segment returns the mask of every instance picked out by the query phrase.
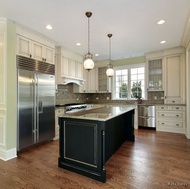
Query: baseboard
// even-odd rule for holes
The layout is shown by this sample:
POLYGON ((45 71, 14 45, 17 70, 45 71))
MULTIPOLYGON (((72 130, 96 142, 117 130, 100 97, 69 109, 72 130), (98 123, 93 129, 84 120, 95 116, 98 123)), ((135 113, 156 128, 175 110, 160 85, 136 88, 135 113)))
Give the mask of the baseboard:
POLYGON ((16 157, 17 157, 17 153, 16 148, 15 148, 8 150, 0 149, 0 159, 6 161, 7 161, 16 157))

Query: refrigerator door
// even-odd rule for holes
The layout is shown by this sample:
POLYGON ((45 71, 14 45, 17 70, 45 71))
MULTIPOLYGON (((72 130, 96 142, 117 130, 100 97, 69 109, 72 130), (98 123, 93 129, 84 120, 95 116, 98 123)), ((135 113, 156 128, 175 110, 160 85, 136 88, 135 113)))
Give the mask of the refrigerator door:
POLYGON ((55 77, 54 75, 44 74, 37 74, 37 81, 38 79, 37 86, 37 121, 37 141, 39 142, 47 140, 49 140, 55 137, 55 77))
POLYGON ((35 91, 35 83, 34 74, 32 71, 28 71, 19 69, 18 72, 18 126, 19 124, 18 131, 18 150, 20 150, 27 147, 32 145, 34 142, 34 138, 36 138, 35 133, 35 127, 36 117, 34 113, 35 111, 35 105, 34 101, 35 97, 34 93, 35 91))

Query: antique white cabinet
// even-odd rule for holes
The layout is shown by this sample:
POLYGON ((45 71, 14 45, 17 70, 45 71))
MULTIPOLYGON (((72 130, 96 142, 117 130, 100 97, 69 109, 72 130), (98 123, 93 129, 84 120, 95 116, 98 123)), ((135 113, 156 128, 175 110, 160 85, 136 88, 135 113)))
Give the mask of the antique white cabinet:
POLYGON ((97 93, 98 91, 98 71, 97 67, 94 67, 93 69, 89 71, 84 69, 83 67, 83 72, 84 84, 80 86, 79 85, 75 85, 74 88, 74 93, 97 93))
POLYGON ((185 131, 185 106, 173 105, 160 105, 156 106, 156 130, 159 131, 171 132, 178 133, 184 133, 185 131))
POLYGON ((182 53, 178 53, 180 54, 175 54, 166 56, 165 58, 164 71, 165 69, 164 82, 165 104, 185 104, 185 65, 184 54, 182 53))
POLYGON ((57 84, 62 84, 75 83, 78 85, 83 85, 84 81, 83 70, 83 57, 80 55, 72 52, 62 47, 57 47, 56 49, 57 59, 57 63, 56 67, 57 73, 57 84))
POLYGON ((83 86, 74 86, 74 92, 77 93, 106 93, 111 92, 111 78, 108 78, 106 74, 106 67, 101 67, 95 66, 92 70, 88 71, 84 69, 83 71, 84 79, 85 81, 83 86))
POLYGON ((163 90, 164 92, 164 103, 167 104, 185 104, 185 49, 182 47, 175 47, 177 48, 167 49, 160 51, 150 53, 146 53, 147 64, 148 70, 148 83, 149 89, 148 87, 149 92, 151 90, 155 91, 163 90))
POLYGON ((162 91, 163 89, 163 58, 157 58, 155 59, 149 59, 147 60, 148 64, 148 90, 151 91, 162 91))
POLYGON ((53 64, 54 64, 54 48, 41 43, 31 39, 23 36, 21 35, 17 35, 17 54, 20 55, 36 59, 42 61, 47 62, 53 64))

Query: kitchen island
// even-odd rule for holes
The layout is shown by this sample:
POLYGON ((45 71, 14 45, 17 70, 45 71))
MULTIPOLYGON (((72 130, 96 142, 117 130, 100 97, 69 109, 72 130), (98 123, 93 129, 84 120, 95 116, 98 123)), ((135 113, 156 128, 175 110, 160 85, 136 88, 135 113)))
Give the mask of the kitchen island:
POLYGON ((69 113, 59 117, 60 134, 59 135, 59 153, 58 166, 69 170, 86 176, 97 180, 102 182, 106 182, 106 174, 105 163, 122 144, 126 140, 134 141, 134 107, 116 106, 104 106, 104 107, 87 110, 69 114, 69 113))

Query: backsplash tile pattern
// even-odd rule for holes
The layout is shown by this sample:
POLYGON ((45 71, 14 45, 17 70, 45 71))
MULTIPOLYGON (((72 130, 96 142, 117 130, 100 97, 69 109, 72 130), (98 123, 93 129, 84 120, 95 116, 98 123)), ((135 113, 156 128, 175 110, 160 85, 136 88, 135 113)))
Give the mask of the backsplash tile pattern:
MULTIPOLYGON (((56 104, 78 103, 91 103, 98 104, 96 103, 103 104, 107 103, 118 104, 137 104, 137 101, 135 100, 111 100, 111 93, 73 93, 73 85, 71 82, 70 84, 64 85, 58 85, 58 88, 56 94, 56 104)), ((158 91, 154 92, 148 92, 148 100, 143 100, 142 103, 145 104, 164 104, 164 100, 160 97, 164 97, 164 92, 162 91, 158 91)))

